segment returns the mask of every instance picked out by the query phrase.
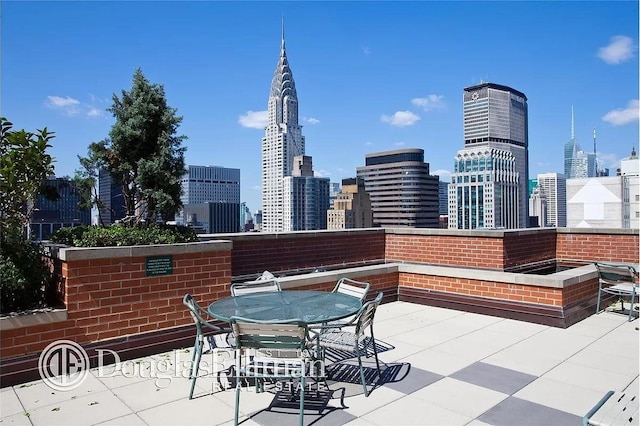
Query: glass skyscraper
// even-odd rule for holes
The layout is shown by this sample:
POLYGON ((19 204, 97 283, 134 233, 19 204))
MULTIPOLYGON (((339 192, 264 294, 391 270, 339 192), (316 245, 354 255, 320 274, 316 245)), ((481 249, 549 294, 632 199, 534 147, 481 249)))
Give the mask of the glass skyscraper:
POLYGON ((449 191, 449 228, 456 229, 499 228, 526 228, 528 224, 528 112, 527 98, 524 93, 506 86, 490 83, 483 83, 463 89, 463 119, 465 147, 457 153, 449 191))

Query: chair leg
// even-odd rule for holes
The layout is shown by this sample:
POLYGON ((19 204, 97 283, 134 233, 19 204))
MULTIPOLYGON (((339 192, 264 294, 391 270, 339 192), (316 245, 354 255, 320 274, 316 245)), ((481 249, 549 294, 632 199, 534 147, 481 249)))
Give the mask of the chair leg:
POLYGON ((299 421, 299 425, 302 426, 304 425, 304 406, 305 390, 306 384, 305 379, 305 375, 304 370, 300 380, 301 389, 300 392, 300 410, 299 421))
POLYGON ((365 376, 361 358, 361 352, 358 348, 358 359, 360 374, 363 387, 365 395, 365 397, 369 397, 369 392, 366 385, 366 378, 365 376))
POLYGON ((234 420, 234 425, 237 426, 239 418, 239 404, 240 400, 241 382, 240 378, 241 358, 240 354, 236 359, 236 372, 235 370, 236 376, 235 380, 236 382, 235 407, 234 420))
POLYGON ((193 361, 191 373, 191 378, 192 382, 189 397, 189 399, 192 399, 196 381, 199 369, 199 361, 200 363, 203 347, 203 342, 199 340, 196 341, 196 346, 194 349, 194 353, 192 357, 193 361))
POLYGON ((600 312, 601 294, 601 288, 599 287, 597 300, 596 313, 596 314, 600 312))
POLYGON ((631 299, 630 304, 630 308, 628 321, 630 322, 633 321, 634 317, 634 310, 633 312, 635 298, 636 296, 635 291, 635 287, 632 291, 631 299))
POLYGON ((378 355, 376 345, 375 339, 373 333, 373 329, 371 329, 371 339, 374 351, 374 353, 377 369, 379 379, 380 377, 381 379, 381 371, 379 363, 378 355))

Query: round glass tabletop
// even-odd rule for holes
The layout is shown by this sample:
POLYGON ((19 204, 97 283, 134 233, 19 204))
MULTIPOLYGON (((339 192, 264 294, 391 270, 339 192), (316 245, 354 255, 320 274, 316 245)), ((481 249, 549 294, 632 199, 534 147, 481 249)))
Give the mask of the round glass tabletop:
POLYGON ((361 308, 362 303, 358 298, 340 293, 317 291, 290 291, 268 292, 248 294, 219 300, 209 305, 208 310, 210 315, 220 320, 228 322, 233 315, 259 321, 285 321, 297 319, 309 324, 328 322, 344 318, 354 314, 361 308))

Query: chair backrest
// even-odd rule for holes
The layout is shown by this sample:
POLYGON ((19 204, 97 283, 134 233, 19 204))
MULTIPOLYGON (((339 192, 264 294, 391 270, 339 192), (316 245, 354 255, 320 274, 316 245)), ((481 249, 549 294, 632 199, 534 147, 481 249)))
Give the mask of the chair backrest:
POLYGON ((364 304, 359 311, 357 315, 356 329, 355 333, 359 336, 363 334, 367 327, 371 326, 373 322, 375 314, 377 308, 381 302, 383 295, 380 291, 375 299, 364 304))
POLYGON ((196 325, 198 335, 202 335, 203 331, 203 326, 215 331, 223 330, 219 327, 209 323, 205 318, 208 314, 196 301, 191 294, 186 294, 183 299, 183 303, 189 310, 190 314, 196 325))
POLYGON ((340 278, 333 290, 333 292, 341 293, 349 295, 357 298, 361 300, 361 301, 365 299, 369 290, 370 286, 369 282, 362 282, 354 280, 347 278, 340 278))
POLYGON ((260 321, 239 317, 231 317, 230 322, 236 341, 236 347, 239 349, 270 349, 269 357, 278 357, 278 352, 274 350, 285 350, 288 355, 291 350, 304 351, 306 344, 308 333, 308 329, 307 324, 299 320, 295 320, 283 322, 265 321, 260 321))
POLYGON ((635 283, 636 269, 629 265, 604 263, 602 262, 594 262, 595 265, 598 272, 601 283, 615 285, 613 284, 630 283, 635 283))
POLYGON ((235 283, 231 285, 231 295, 235 297, 236 296, 253 293, 268 292, 272 292, 281 291, 281 287, 278 280, 274 278, 274 279, 255 281, 251 282, 239 283, 235 283))

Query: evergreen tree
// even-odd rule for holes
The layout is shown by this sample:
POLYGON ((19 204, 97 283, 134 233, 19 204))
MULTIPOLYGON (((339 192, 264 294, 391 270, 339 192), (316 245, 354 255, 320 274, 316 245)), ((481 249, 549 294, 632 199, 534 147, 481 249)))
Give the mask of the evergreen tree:
POLYGON ((184 152, 187 148, 180 146, 187 136, 176 136, 177 129, 183 118, 176 115, 177 110, 168 106, 163 85, 151 84, 144 76, 141 70, 137 69, 133 76, 133 84, 130 91, 123 91, 120 98, 114 94, 112 106, 108 109, 116 120, 109 133, 109 138, 89 145, 88 162, 107 169, 115 180, 121 183, 125 210, 130 223, 146 222, 153 223, 157 218, 170 219, 182 206, 180 199, 181 191, 181 179, 185 172, 184 152))

